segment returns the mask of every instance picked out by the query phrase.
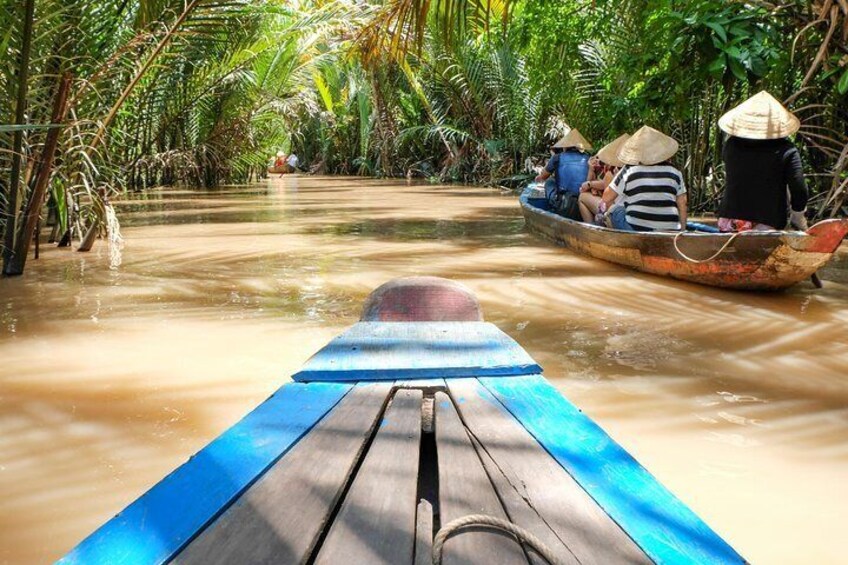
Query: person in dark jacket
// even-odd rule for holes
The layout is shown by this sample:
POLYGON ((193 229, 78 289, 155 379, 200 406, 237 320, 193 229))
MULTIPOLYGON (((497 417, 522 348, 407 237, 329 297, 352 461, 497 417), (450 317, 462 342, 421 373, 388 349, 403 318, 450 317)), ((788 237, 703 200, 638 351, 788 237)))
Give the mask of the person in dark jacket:
POLYGON ((578 201, 581 185, 587 180, 589 171, 589 156, 587 152, 591 148, 591 144, 583 137, 577 129, 571 129, 568 134, 558 141, 552 148, 554 153, 543 171, 535 179, 539 182, 545 181, 545 191, 548 202, 555 211, 568 218, 579 220, 580 216, 578 201))
POLYGON ((788 215, 790 224, 796 229, 807 230, 805 215, 808 195, 799 151, 787 138, 800 128, 800 121, 771 95, 763 91, 721 116, 718 126, 730 136, 724 144, 723 154, 726 176, 726 187, 719 210, 719 227, 720 231, 781 230, 786 228, 788 215))

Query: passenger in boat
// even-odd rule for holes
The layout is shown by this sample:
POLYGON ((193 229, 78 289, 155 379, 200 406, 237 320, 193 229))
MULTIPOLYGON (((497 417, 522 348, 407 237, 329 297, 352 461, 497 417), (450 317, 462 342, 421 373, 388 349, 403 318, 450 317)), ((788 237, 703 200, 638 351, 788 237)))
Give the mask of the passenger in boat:
POLYGON ((292 173, 296 171, 299 164, 299 158, 293 151, 288 157, 286 161, 288 168, 288 172, 292 173))
POLYGON ((598 215, 604 208, 602 196, 608 188, 614 177, 623 164, 617 157, 618 149, 630 138, 629 134, 623 134, 605 146, 593 157, 589 161, 590 166, 588 179, 580 186, 579 205, 580 213, 583 221, 587 223, 593 223, 598 215))
POLYGON ((678 150, 678 141, 649 126, 643 126, 620 147, 617 157, 624 165, 610 185, 611 190, 603 196, 603 201, 608 209, 607 218, 612 228, 629 231, 679 231, 686 225, 687 209, 687 196, 682 173, 669 162, 678 150))
POLYGON ((719 210, 719 229, 724 232, 752 230, 779 230, 786 228, 788 212, 790 224, 798 230, 807 230, 807 223, 805 215, 808 196, 800 154, 788 138, 800 128, 800 120, 767 92, 762 91, 719 118, 719 127, 729 136, 722 149, 726 175, 726 187, 719 210))
POLYGON ((274 168, 279 168, 283 167, 286 163, 287 155, 283 152, 281 151, 276 154, 276 159, 274 163, 274 168))
POLYGON ((589 167, 589 156, 586 151, 591 149, 591 145, 580 133, 577 129, 571 129, 568 134, 558 141, 552 148, 553 154, 545 168, 536 178, 537 182, 545 181, 545 189, 546 197, 553 210, 568 218, 578 220, 580 216, 578 201, 581 184, 587 179, 589 167))

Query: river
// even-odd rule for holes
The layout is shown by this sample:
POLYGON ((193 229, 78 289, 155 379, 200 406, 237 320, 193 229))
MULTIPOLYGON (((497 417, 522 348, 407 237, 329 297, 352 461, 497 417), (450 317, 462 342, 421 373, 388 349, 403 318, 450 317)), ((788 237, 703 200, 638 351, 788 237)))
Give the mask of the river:
POLYGON ((777 295, 725 291, 644 275, 556 248, 526 235, 516 197, 495 190, 356 179, 291 176, 248 187, 228 187, 211 191, 156 189, 116 204, 126 242, 119 258, 101 241, 87 255, 45 245, 25 276, 0 283, 0 563, 42 563, 54 560, 267 397, 321 345, 357 319, 362 301, 373 288, 396 276, 427 274, 451 278, 469 285, 482 301, 486 318, 521 342, 565 395, 585 411, 744 556, 754 563, 844 563, 848 504, 848 252, 828 271, 822 291, 807 283, 777 295))

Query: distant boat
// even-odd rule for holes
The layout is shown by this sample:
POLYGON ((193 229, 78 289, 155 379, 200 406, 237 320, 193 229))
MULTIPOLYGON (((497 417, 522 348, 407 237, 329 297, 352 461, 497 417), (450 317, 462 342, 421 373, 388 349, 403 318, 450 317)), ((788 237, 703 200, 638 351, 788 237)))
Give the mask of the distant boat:
POLYGON ((280 166, 271 166, 267 168, 268 174, 284 174, 293 172, 293 169, 288 165, 284 165, 280 166))
POLYGON ((257 563, 422 564, 439 563, 524 564, 540 562, 542 554, 549 563, 744 563, 744 559, 541 375, 541 368, 518 344, 492 324, 483 322, 479 304, 469 290, 448 280, 425 277, 393 281, 372 292, 360 322, 325 346, 276 393, 60 559, 61 564, 257 563))
POLYGON ((819 222, 806 231, 748 231, 737 234, 692 232, 628 232, 601 227, 565 218, 551 211, 545 199, 532 184, 521 194, 520 203, 528 230, 542 238, 585 255, 622 265, 644 272, 716 287, 749 290, 772 290, 783 289, 810 278, 829 261, 848 232, 848 219, 832 219, 819 222))

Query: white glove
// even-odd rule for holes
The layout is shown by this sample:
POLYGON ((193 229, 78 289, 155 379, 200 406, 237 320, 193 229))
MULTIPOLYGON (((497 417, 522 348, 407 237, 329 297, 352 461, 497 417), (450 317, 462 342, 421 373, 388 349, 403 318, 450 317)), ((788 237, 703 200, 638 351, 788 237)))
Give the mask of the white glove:
POLYGON ((806 212, 806 208, 805 210, 799 211, 790 210, 789 221, 791 226, 792 226, 799 230, 804 231, 808 230, 808 226, 805 214, 806 212))

